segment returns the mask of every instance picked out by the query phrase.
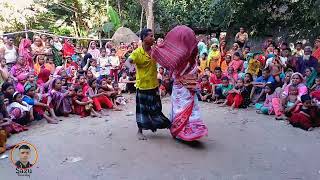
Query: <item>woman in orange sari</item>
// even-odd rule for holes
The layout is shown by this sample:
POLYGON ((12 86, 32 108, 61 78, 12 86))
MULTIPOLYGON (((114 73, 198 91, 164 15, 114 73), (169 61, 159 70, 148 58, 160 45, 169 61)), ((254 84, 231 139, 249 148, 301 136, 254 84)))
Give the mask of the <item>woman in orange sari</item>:
POLYGON ((211 49, 208 56, 208 60, 207 63, 208 61, 207 67, 210 67, 210 70, 213 72, 214 71, 216 67, 220 67, 221 61, 221 57, 220 52, 218 48, 218 44, 212 44, 211 49))

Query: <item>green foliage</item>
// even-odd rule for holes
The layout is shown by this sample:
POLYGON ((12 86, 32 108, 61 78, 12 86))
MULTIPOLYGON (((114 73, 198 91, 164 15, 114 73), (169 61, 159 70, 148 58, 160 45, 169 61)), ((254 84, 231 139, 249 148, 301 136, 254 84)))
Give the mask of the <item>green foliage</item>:
MULTIPOLYGON (((252 36, 263 36, 270 34, 288 39, 298 39, 303 38, 312 39, 320 34, 320 0, 284 0, 280 1, 274 0, 155 0, 154 8, 155 22, 156 26, 160 26, 160 33, 164 34, 177 24, 185 24, 195 29, 201 29, 207 32, 224 30, 233 35, 241 26, 245 27, 252 36)), ((39 12, 27 18, 28 26, 31 29, 45 29, 51 31, 57 32, 64 35, 70 34, 87 35, 103 31, 103 25, 107 22, 112 22, 115 27, 113 31, 122 25, 131 28, 135 33, 139 30, 141 10, 141 6, 138 0, 109 0, 110 6, 107 12, 106 0, 57 0, 58 2, 66 5, 69 10, 56 4, 56 0, 35 0, 35 4, 45 7, 46 12, 39 12), (70 11, 71 8, 76 12, 70 11), (119 10, 118 1, 120 5, 119 10)), ((16 18, 9 21, 11 26, 6 26, 6 30, 14 31, 23 29, 23 25, 16 18)), ((4 21, 4 15, 0 13, 0 20, 4 21)), ((145 17, 143 20, 145 25, 145 17)))

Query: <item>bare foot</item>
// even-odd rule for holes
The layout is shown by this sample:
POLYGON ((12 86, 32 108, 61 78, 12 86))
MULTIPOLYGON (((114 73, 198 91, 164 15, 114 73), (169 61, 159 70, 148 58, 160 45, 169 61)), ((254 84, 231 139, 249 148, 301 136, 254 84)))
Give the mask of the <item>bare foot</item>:
POLYGON ((313 131, 314 128, 312 127, 307 130, 309 131, 313 131))
POLYGON ((226 107, 227 106, 224 102, 224 104, 219 105, 219 107, 226 107))
POLYGON ((137 134, 138 140, 147 140, 146 136, 144 135, 142 134, 144 133, 138 132, 137 134))
POLYGON ((114 106, 113 111, 123 111, 123 109, 116 107, 115 108, 114 106))

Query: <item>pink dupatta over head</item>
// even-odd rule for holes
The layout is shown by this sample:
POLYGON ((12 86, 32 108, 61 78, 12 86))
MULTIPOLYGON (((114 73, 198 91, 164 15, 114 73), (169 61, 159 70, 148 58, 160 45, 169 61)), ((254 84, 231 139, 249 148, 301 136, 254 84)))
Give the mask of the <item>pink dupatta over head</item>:
POLYGON ((198 43, 194 31, 190 28, 186 26, 177 26, 170 31, 166 36, 163 42, 159 45, 153 48, 151 54, 152 58, 156 60, 160 65, 171 72, 175 72, 176 74, 180 74, 184 70, 188 63, 190 64, 189 68, 184 72, 186 73, 190 72, 196 64, 196 57, 198 53, 197 45, 198 43))
POLYGON ((31 40, 27 39, 22 39, 19 45, 19 55, 23 57, 26 61, 29 66, 33 68, 33 62, 32 55, 30 49, 32 43, 31 40))

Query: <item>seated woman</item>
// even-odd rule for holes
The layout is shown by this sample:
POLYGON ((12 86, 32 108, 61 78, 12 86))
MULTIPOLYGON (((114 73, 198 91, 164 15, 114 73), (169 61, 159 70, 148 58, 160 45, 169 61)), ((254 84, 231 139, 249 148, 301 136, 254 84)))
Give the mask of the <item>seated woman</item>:
POLYGON ((5 131, 7 135, 18 133, 21 132, 28 130, 28 128, 12 121, 13 120, 9 117, 9 113, 7 111, 6 106, 8 105, 8 101, 6 104, 4 96, 1 92, 0 94, 0 129, 6 130, 5 131))
POLYGON ((320 121, 319 116, 320 118, 320 112, 318 107, 312 105, 312 100, 310 96, 306 94, 301 96, 301 103, 294 105, 296 106, 295 108, 296 110, 290 115, 289 119, 290 125, 291 123, 294 127, 298 127, 305 130, 309 131, 313 130, 313 127, 319 127, 320 125, 320 121))
POLYGON ((31 106, 26 103, 22 101, 22 94, 18 92, 15 92, 11 101, 7 108, 7 110, 12 120, 17 123, 22 125, 26 125, 30 123, 30 122, 34 120, 33 110, 32 106, 31 106))
POLYGON ((62 88, 62 86, 60 78, 56 78, 52 80, 50 85, 49 88, 49 95, 47 104, 50 106, 50 112, 54 119, 57 119, 56 115, 61 116, 63 116, 62 115, 67 117, 72 111, 72 100, 71 95, 72 97, 72 92, 66 90, 62 88))
POLYGON ((24 61, 23 57, 19 56, 17 60, 17 63, 11 68, 10 72, 11 76, 14 80, 16 82, 18 81, 17 78, 20 74, 25 74, 29 73, 31 69, 30 68, 27 64, 25 60, 24 61))
POLYGON ((274 99, 273 101, 273 105, 275 112, 277 121, 278 120, 285 119, 284 114, 287 100, 286 102, 286 100, 289 94, 289 88, 290 86, 294 86, 297 87, 298 91, 298 94, 297 99, 295 103, 299 103, 297 102, 300 101, 301 96, 306 94, 308 93, 308 89, 304 83, 303 84, 304 79, 301 73, 293 73, 291 79, 291 83, 287 86, 285 88, 280 98, 281 99, 274 99))
POLYGON ((49 106, 47 104, 47 98, 44 98, 40 100, 37 100, 36 97, 35 89, 32 85, 28 84, 26 84, 25 88, 24 86, 25 94, 22 100, 28 104, 29 105, 33 107, 34 115, 38 120, 40 120, 44 117, 50 125, 51 124, 56 124, 59 122, 46 114, 46 110, 47 112, 49 110, 49 106))

